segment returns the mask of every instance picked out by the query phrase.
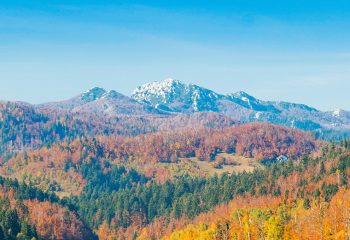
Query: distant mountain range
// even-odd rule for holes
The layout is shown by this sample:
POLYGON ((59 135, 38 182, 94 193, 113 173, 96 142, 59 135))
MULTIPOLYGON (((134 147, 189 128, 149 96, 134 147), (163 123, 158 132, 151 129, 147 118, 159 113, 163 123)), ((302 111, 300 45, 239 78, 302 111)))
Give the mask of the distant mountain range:
POLYGON ((40 110, 46 110, 76 113, 83 113, 87 114, 91 113, 100 114, 104 114, 110 116, 121 114, 133 115, 156 114, 162 114, 162 112, 152 106, 147 104, 141 103, 133 99, 115 91, 108 91, 102 88, 94 87, 77 96, 70 99, 58 102, 46 103, 35 106, 40 110))
POLYGON ((303 104, 298 104, 286 102, 264 101, 257 99, 250 95, 242 91, 226 95, 220 94, 205 88, 192 84, 185 84, 178 80, 170 79, 166 79, 162 81, 149 83, 139 87, 133 92, 132 98, 140 102, 154 107, 165 112, 178 113, 189 113, 205 111, 219 112, 238 120, 241 122, 268 122, 305 130, 311 130, 311 131, 323 129, 342 130, 346 130, 350 129, 350 113, 342 110, 337 110, 333 112, 323 112, 303 104))
POLYGON ((79 95, 70 99, 58 102, 46 103, 32 106, 38 113, 53 114, 69 114, 77 117, 82 116, 89 118, 92 116, 100 118, 114 118, 118 116, 151 116, 161 118, 166 117, 189 116, 195 113, 203 113, 210 112, 220 114, 221 117, 226 116, 230 119, 244 123, 249 122, 267 122, 271 123, 309 131, 314 131, 321 134, 332 132, 335 136, 339 137, 350 132, 350 112, 342 110, 330 111, 324 112, 303 104, 273 101, 266 101, 260 100, 242 91, 226 95, 217 93, 211 90, 192 84, 187 84, 175 79, 168 78, 162 81, 156 81, 137 87, 129 97, 115 91, 108 91, 99 87, 94 87, 79 95))

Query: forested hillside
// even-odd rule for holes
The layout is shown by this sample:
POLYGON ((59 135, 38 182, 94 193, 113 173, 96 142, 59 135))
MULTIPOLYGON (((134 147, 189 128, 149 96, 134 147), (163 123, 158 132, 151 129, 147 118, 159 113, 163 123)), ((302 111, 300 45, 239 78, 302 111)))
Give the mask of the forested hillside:
MULTIPOLYGON (((228 158, 222 157, 221 152, 234 156, 243 156, 256 159, 253 161, 266 160, 275 160, 279 155, 284 155, 292 159, 296 159, 317 149, 319 144, 309 134, 279 126, 259 123, 219 129, 210 129, 206 128, 177 130, 147 134, 134 137, 97 136, 93 138, 81 137, 70 142, 62 142, 35 150, 22 152, 7 161, 0 167, 0 175, 14 177, 42 188, 44 190, 51 190, 63 196, 68 194, 79 195, 86 184, 86 180, 81 171, 83 165, 95 160, 100 165, 102 170, 108 172, 111 167, 116 164, 130 168, 137 168, 149 177, 162 177, 167 171, 161 173, 157 163, 173 163, 181 166, 181 159, 195 158, 199 161, 209 162, 214 166, 231 165, 236 163, 228 158)), ((192 166, 187 159, 188 165, 192 166)))
POLYGON ((190 115, 132 115, 118 114, 112 117, 107 115, 92 113, 88 114, 84 113, 72 113, 65 111, 60 111, 52 109, 38 108, 26 103, 18 102, 0 102, 0 159, 6 160, 19 151, 26 149, 35 149, 64 141, 70 142, 79 137, 92 137, 98 135, 131 136, 153 132, 196 127, 222 128, 234 125, 238 122, 222 114, 207 112, 190 115))
POLYGON ((253 123, 243 124, 218 113, 203 112, 194 114, 124 115, 102 116, 79 111, 73 114, 66 109, 49 112, 50 105, 40 109, 24 103, 2 103, 1 108, 0 216, 0 239, 313 239, 346 239, 349 233, 348 225, 350 156, 350 143, 344 140, 336 144, 315 139, 311 134, 302 131, 268 123, 253 123))
POLYGON ((75 207, 64 200, 61 200, 52 193, 44 192, 37 188, 34 188, 18 181, 8 180, 0 177, 0 239, 88 239, 97 239, 97 237, 79 218, 73 211, 75 207))
MULTIPOLYGON (((234 188, 228 191, 218 188, 217 195, 223 192, 233 193, 235 196, 232 201, 227 199, 221 205, 206 213, 201 213, 193 219, 193 215, 184 214, 179 218, 158 218, 150 225, 142 230, 139 239, 265 239, 348 239, 349 235, 350 201, 349 179, 350 167, 350 150, 328 144, 320 153, 310 157, 305 156, 294 162, 282 163, 270 166, 265 170, 251 174, 231 177, 231 178, 245 180, 239 184, 239 191, 234 188), (244 182, 251 183, 246 188, 244 182)), ((342 146, 348 146, 348 142, 343 142, 342 146)))

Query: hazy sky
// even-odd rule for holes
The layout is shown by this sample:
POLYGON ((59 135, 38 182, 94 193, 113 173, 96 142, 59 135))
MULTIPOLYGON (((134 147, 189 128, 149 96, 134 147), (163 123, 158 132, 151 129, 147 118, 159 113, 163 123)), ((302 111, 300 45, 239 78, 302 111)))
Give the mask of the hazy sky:
POLYGON ((323 110, 330 110, 336 108, 350 109, 350 2, 340 0, 246 1, 164 0, 156 1, 40 0, 0 0, 0 99, 9 100, 20 100, 36 103, 63 99, 71 97, 93 86, 99 86, 129 95, 136 86, 148 82, 170 77, 206 87, 221 93, 227 93, 242 90, 264 100, 283 100, 308 104, 323 110))

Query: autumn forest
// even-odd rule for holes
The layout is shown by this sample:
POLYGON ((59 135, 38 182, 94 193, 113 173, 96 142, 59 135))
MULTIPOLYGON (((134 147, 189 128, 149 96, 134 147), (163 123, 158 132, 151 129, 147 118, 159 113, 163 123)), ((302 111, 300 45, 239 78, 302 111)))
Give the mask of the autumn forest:
POLYGON ((0 171, 0 239, 141 239, 289 239, 348 239, 350 232, 349 224, 350 218, 350 142, 345 139, 338 141, 326 141, 309 132, 263 122, 241 123, 223 115, 211 112, 204 112, 187 115, 119 115, 115 117, 81 113, 75 114, 59 110, 36 109, 27 104, 6 102, 1 104, 0 121, 1 146, 0 171))

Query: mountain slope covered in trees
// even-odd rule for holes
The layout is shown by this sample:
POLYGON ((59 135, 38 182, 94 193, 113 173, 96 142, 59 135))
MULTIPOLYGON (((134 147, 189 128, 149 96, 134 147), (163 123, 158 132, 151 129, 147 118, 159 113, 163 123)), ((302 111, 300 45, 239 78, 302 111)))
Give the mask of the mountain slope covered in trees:
POLYGON ((55 143, 63 141, 71 141, 79 137, 91 137, 97 135, 110 135, 133 136, 152 132, 195 127, 223 128, 237 124, 236 120, 221 114, 209 112, 198 113, 190 115, 135 115, 119 114, 112 116, 95 113, 88 114, 84 112, 75 113, 59 110, 38 109, 32 105, 20 102, 0 102, 0 159, 6 159, 10 158, 12 154, 25 149, 35 149, 55 143))
POLYGON ((113 91, 107 91, 101 88, 94 88, 66 101, 36 105, 19 102, 0 102, 0 239, 170 239, 346 239, 350 235, 349 221, 350 142, 345 140, 333 143, 317 139, 314 134, 296 129, 319 130, 318 134, 335 134, 333 130, 346 125, 347 112, 324 113, 304 105, 279 102, 261 101, 243 92, 225 95, 170 79, 140 87, 131 98, 113 91), (326 130, 326 124, 336 124, 326 130))
MULTIPOLYGON (((23 234, 38 239, 55 237, 65 239, 112 239, 158 239, 162 238, 179 239, 223 239, 227 236, 238 238, 249 235, 253 240, 262 236, 272 239, 278 239, 282 236, 297 236, 301 239, 316 239, 320 236, 345 236, 343 217, 339 218, 331 214, 341 196, 347 196, 349 169, 349 144, 345 141, 339 146, 314 140, 309 134, 300 131, 279 126, 261 123, 254 123, 220 129, 204 128, 166 131, 140 135, 132 137, 114 136, 79 137, 69 142, 60 142, 35 150, 30 150, 17 154, 3 163, 0 169, 3 176, 19 179, 20 183, 10 180, 3 180, 19 186, 29 186, 38 190, 25 190, 25 195, 16 197, 18 205, 11 205, 19 215, 24 211, 25 215, 21 215, 27 230, 18 227, 12 235, 6 235, 6 239, 17 238, 23 234), (185 174, 159 181, 159 175, 150 174, 142 168, 133 168, 150 163, 174 164, 183 159, 194 157, 203 162, 216 163, 222 153, 254 157, 255 161, 272 160, 263 168, 257 168, 251 172, 234 172, 211 176, 193 176, 185 174), (324 214, 320 219, 319 225, 306 225, 308 216, 320 214, 316 210, 324 206, 324 214), (279 155, 286 155, 290 160, 279 162, 275 160, 279 155), (309 231, 318 227, 326 229, 307 235, 309 231), (333 221, 338 221, 340 225, 332 225, 333 221), (295 221, 294 213, 298 214, 295 221), (232 214, 237 217, 232 219, 232 214)), ((11 204, 8 199, 13 199, 12 189, 3 191, 4 204, 11 204)), ((223 165, 232 164, 224 160, 223 165)), ((8 232, 9 227, 5 227, 3 231, 8 232)), ((19 218, 15 218, 14 222, 20 222, 19 218)), ((347 201, 339 203, 347 205, 347 201)))
MULTIPOLYGON (((177 220, 173 219, 159 218, 142 230, 139 239, 257 239, 347 239, 350 233, 349 228, 350 208, 349 191, 350 155, 349 149, 332 145, 328 145, 318 153, 310 157, 305 156, 296 161, 273 165, 264 170, 248 175, 245 181, 252 183, 245 190, 243 182, 239 184, 241 188, 240 192, 236 192, 236 197, 232 200, 227 201, 208 212, 199 214, 194 218, 185 214, 177 220)), ((238 176, 243 180, 243 176, 238 176)), ((220 195, 220 190, 216 194, 220 195)))
MULTIPOLYGON (((301 156, 315 151, 321 143, 316 141, 306 133, 284 127, 262 123, 251 123, 253 124, 241 125, 220 129, 202 128, 160 132, 131 137, 111 136, 97 136, 93 138, 79 138, 69 142, 65 142, 18 154, 4 163, 0 168, 0 175, 14 177, 39 186, 45 190, 56 189, 56 193, 78 195, 86 183, 81 172, 81 166, 93 160, 98 161, 106 171, 114 164, 130 167, 135 166, 149 177, 161 176, 158 163, 171 163, 180 165, 179 161, 191 158, 210 163, 214 166, 221 165, 230 165, 235 163, 222 157, 221 153, 252 158, 256 161, 265 160, 273 160, 282 155, 292 159, 296 159, 301 156)), ((164 169, 163 174, 169 174, 164 169)))

